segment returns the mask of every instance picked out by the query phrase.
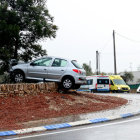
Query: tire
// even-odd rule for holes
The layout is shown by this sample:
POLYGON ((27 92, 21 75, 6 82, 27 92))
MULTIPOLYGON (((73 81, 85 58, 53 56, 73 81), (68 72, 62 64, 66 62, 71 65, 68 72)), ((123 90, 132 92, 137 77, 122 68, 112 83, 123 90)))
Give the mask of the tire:
POLYGON ((91 93, 94 93, 92 88, 91 93))
POLYGON ((118 93, 118 90, 113 90, 113 93, 118 93))
POLYGON ((95 89, 93 89, 93 93, 96 93, 98 91, 95 89))
POLYGON ((74 84, 74 89, 79 89, 81 85, 80 84, 76 84, 75 86, 74 84))
POLYGON ((14 82, 16 83, 20 83, 24 82, 24 74, 21 72, 15 72, 13 79, 14 82))
POLYGON ((69 77, 65 77, 62 81, 62 87, 65 89, 70 89, 74 86, 74 82, 73 78, 69 77))

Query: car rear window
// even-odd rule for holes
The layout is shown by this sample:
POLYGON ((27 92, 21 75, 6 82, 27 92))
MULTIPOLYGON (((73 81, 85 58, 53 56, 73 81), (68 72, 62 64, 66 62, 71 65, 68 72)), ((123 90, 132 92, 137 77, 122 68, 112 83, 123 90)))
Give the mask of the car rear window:
POLYGON ((82 69, 82 66, 75 60, 73 60, 71 61, 74 66, 79 69, 82 69))

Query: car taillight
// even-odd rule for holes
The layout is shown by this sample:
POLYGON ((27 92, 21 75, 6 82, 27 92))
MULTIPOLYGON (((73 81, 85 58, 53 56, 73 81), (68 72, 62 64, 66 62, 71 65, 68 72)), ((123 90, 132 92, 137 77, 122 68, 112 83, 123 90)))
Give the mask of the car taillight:
POLYGON ((77 69, 73 69, 74 72, 81 74, 81 71, 77 69))
POLYGON ((109 89, 111 89, 111 84, 109 84, 109 89))
POLYGON ((97 82, 95 85, 95 89, 97 89, 97 82))

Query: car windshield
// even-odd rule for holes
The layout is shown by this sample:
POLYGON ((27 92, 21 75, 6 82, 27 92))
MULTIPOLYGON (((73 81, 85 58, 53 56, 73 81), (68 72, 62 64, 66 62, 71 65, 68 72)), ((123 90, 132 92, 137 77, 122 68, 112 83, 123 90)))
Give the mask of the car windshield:
POLYGON ((75 60, 73 60, 71 61, 74 66, 79 69, 82 69, 82 66, 75 60))
POLYGON ((115 85, 125 85, 127 84, 123 81, 125 80, 119 79, 114 79, 113 81, 115 85))

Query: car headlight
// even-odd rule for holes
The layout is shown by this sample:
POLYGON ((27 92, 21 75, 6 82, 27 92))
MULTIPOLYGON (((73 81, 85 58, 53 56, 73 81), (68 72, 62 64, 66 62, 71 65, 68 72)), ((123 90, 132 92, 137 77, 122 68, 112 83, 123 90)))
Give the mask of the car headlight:
POLYGON ((12 72, 13 70, 11 67, 9 71, 12 72))
POLYGON ((128 89, 130 90, 130 86, 128 89))
POLYGON ((118 90, 122 90, 120 89, 122 88, 118 87, 117 86, 118 90))

